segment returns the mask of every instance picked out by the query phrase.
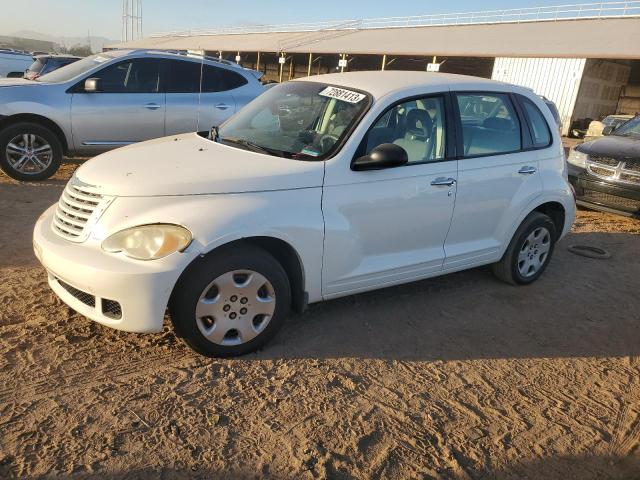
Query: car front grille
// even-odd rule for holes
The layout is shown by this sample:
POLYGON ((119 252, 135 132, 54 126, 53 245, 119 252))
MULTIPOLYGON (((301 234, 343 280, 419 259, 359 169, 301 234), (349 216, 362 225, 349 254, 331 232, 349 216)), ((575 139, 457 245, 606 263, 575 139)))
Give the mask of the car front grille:
POLYGON ((82 291, 68 284, 61 280, 56 278, 57 282, 69 293, 75 298, 84 304, 91 307, 95 308, 96 300, 95 296, 88 293, 82 291))
POLYGON ((640 161, 631 159, 618 160, 614 158, 590 155, 587 162, 587 171, 591 174, 602 179, 609 181, 634 185, 640 185, 640 161))
POLYGON ((623 197, 616 196, 607 193, 589 189, 585 189, 583 194, 579 199, 592 203, 600 204, 614 208, 620 208, 631 212, 640 211, 640 201, 623 197))
POLYGON ((73 177, 68 183, 59 200, 53 220, 52 227, 54 232, 60 236, 68 240, 79 242, 85 241, 90 232, 93 225, 111 202, 113 198, 104 196, 93 191, 89 187, 81 186, 73 177))

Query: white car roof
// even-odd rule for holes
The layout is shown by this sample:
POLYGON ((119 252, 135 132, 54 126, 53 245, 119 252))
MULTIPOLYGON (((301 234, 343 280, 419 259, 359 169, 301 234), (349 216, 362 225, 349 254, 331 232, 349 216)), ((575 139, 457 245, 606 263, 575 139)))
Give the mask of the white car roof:
POLYGON ((370 93, 376 100, 397 91, 423 86, 434 88, 442 87, 442 90, 456 89, 465 90, 481 90, 526 91, 526 89, 484 78, 454 74, 413 71, 361 71, 357 72, 351 72, 320 75, 298 79, 294 81, 311 81, 336 85, 365 91, 370 93))

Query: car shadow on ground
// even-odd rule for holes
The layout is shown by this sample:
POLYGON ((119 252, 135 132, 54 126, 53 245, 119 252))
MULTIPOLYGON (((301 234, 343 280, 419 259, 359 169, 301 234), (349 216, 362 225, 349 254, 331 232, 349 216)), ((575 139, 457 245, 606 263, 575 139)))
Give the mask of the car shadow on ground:
POLYGON ((637 293, 638 283, 640 236, 621 233, 573 233, 559 245, 545 274, 533 285, 517 287, 496 280, 488 267, 480 268, 313 305, 303 314, 293 315, 275 339, 254 357, 259 359, 352 357, 409 360, 446 360, 500 358, 619 357, 640 355, 640 327, 638 320, 640 297, 637 293), (569 244, 587 244, 607 248, 612 254, 611 260, 598 260, 581 257, 566 251, 569 244))
MULTIPOLYGON (((478 470, 462 467, 463 473, 452 470, 439 470, 436 477, 426 474, 425 478, 436 478, 444 480, 466 480, 470 478, 481 478, 487 480, 519 480, 527 478, 552 480, 557 479, 577 479, 586 480, 597 479, 626 480, 637 479, 640 471, 640 459, 632 456, 623 457, 593 455, 565 456, 523 460, 519 463, 488 469, 478 470)), ((87 473, 83 472, 55 475, 56 479, 93 480, 97 479, 112 480, 141 480, 161 478, 165 480, 217 480, 227 479, 239 480, 272 479, 287 480, 301 477, 294 475, 270 474, 269 470, 261 472, 248 472, 231 467, 226 470, 209 469, 206 465, 200 465, 196 468, 152 467, 128 471, 87 473)), ((314 478, 348 479, 354 477, 345 473, 327 475, 327 472, 322 472, 312 468, 310 472, 314 478)), ((32 477, 22 477, 40 480, 54 478, 48 475, 32 477)))

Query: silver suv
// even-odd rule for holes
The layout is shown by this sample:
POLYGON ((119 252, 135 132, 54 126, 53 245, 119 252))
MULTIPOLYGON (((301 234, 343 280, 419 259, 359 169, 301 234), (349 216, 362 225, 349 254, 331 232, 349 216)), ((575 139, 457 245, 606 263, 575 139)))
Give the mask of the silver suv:
POLYGON ((64 155, 94 155, 116 147, 163 136, 208 129, 223 122, 237 110, 263 92, 264 88, 259 80, 261 73, 224 60, 176 53, 142 50, 116 50, 90 56, 31 81, 22 79, 0 79, 0 167, 10 176, 19 180, 40 180, 50 177, 57 170, 64 155))

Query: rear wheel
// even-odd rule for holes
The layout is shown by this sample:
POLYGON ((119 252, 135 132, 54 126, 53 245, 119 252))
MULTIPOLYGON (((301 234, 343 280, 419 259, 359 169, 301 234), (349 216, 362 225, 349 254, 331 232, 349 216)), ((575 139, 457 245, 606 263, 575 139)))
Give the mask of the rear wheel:
POLYGON ((205 356, 222 357, 241 355, 255 350, 271 339, 280 328, 289 309, 291 300, 290 286, 286 273, 278 261, 265 250, 251 246, 243 246, 214 253, 206 257, 204 261, 190 269, 180 281, 175 290, 170 307, 171 318, 176 332, 192 349, 205 356))
POLYGON ((63 150, 60 142, 56 135, 49 129, 39 124, 28 122, 21 122, 7 127, 0 132, 0 166, 5 173, 15 179, 23 181, 33 181, 46 179, 53 175, 59 167, 62 160, 63 150))
POLYGON ((499 279, 514 285, 521 285, 530 284, 538 278, 546 268, 552 256, 557 236, 555 225, 550 217, 539 212, 533 212, 524 220, 514 235, 505 253, 500 261, 492 265, 493 272, 499 279))

